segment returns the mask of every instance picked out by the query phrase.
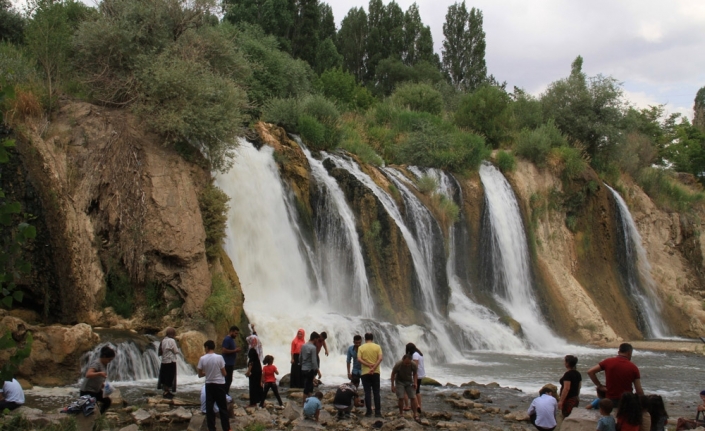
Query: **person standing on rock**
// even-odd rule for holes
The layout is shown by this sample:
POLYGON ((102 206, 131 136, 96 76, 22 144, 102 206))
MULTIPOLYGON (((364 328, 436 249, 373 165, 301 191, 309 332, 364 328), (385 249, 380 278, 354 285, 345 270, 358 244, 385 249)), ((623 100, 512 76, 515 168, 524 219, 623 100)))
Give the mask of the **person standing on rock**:
POLYGON ((175 340, 176 332, 174 328, 170 327, 165 330, 166 335, 160 344, 158 352, 161 357, 161 362, 158 380, 158 389, 163 389, 163 398, 171 399, 174 397, 173 393, 176 392, 177 370, 177 358, 179 350, 175 340))
POLYGON ((236 362, 237 355, 241 350, 236 344, 235 340, 239 335, 239 328, 236 326, 231 326, 229 330, 229 334, 223 339, 221 352, 225 363, 226 374, 225 383, 226 394, 228 394, 232 383, 234 367, 236 362))
POLYGON ((604 360, 586 372, 598 390, 603 388, 606 392, 606 397, 612 400, 614 405, 618 405, 621 398, 624 393, 633 393, 632 384, 638 395, 644 395, 640 380, 640 373, 638 367, 631 362, 633 348, 629 343, 624 343, 619 346, 618 356, 604 360), (606 384, 602 385, 597 377, 597 373, 605 371, 606 384))
POLYGON ((419 421, 416 398, 416 390, 418 378, 417 372, 418 368, 416 364, 412 360, 411 355, 404 355, 401 361, 397 362, 392 369, 391 378, 391 391, 396 394, 398 401, 399 414, 403 417, 404 399, 406 395, 410 401, 415 420, 419 421))
POLYGON ((320 337, 317 332, 313 332, 310 336, 309 342, 302 346, 300 352, 300 357, 301 371, 304 384, 303 394, 304 392, 303 402, 305 403, 307 398, 313 394, 314 385, 313 382, 317 374, 320 379, 321 375, 316 352, 316 346, 317 342, 320 337))
POLYGON ((247 342, 250 348, 254 348, 257 352, 260 362, 264 359, 263 351, 263 347, 260 339, 259 338, 255 329, 255 325, 251 323, 251 335, 246 338, 246 342, 247 342))
POLYGON ((557 425, 556 419, 557 403, 552 389, 546 386, 545 386, 539 391, 539 396, 533 400, 527 412, 529 415, 531 423, 536 427, 538 431, 552 431, 557 425))
POLYGON ((249 379, 249 390, 250 402, 249 407, 256 407, 262 400, 263 393, 262 382, 262 364, 261 364, 257 348, 258 340, 256 336, 253 339, 251 335, 248 339, 249 344, 250 342, 248 353, 248 368, 245 374, 249 379))
POLYGON ((303 388, 303 381, 301 371, 300 359, 299 359, 301 348, 306 342, 305 339, 305 332, 303 329, 299 329, 291 344, 291 362, 290 381, 289 388, 303 388))
POLYGON ((115 357, 115 351, 108 346, 103 346, 100 351, 99 358, 92 361, 88 366, 80 391, 80 396, 88 395, 95 398, 101 405, 100 412, 102 414, 111 406, 111 398, 103 396, 103 390, 107 376, 107 366, 115 357))
POLYGON ((361 365, 357 358, 358 349, 362 343, 362 337, 359 335, 355 335, 353 339, 353 345, 349 346, 346 359, 348 379, 352 380, 353 376, 357 376, 358 380, 360 379, 362 373, 361 370, 361 365), (350 368, 352 363, 352 369, 350 368))
POLYGON ((411 356, 412 360, 417 366, 416 398, 417 406, 417 413, 420 414, 421 412, 421 395, 420 391, 421 383, 422 379, 426 377, 425 370, 423 353, 416 347, 414 343, 408 343, 406 346, 406 354, 411 356))
POLYGON ((215 342, 212 340, 207 340, 204 344, 205 353, 199 360, 197 367, 198 377, 205 377, 206 405, 206 414, 207 426, 209 431, 216 431, 214 404, 218 406, 222 430, 227 431, 231 430, 228 417, 228 412, 225 388, 225 377, 227 373, 225 369, 225 363, 222 356, 215 354, 215 342))
POLYGON ((558 409, 562 411, 563 417, 568 417, 574 408, 578 406, 579 402, 579 396, 581 387, 582 375, 576 369, 578 358, 572 355, 567 355, 564 359, 564 364, 567 370, 561 378, 560 381, 561 387, 558 405, 558 409))
POLYGON ((361 378, 365 394, 366 416, 368 417, 372 415, 372 395, 374 396, 375 416, 382 417, 381 408, 380 385, 380 365, 383 359, 383 355, 381 347, 374 342, 374 337, 372 333, 365 333, 365 344, 359 347, 358 352, 358 360, 361 364, 362 377, 361 378))

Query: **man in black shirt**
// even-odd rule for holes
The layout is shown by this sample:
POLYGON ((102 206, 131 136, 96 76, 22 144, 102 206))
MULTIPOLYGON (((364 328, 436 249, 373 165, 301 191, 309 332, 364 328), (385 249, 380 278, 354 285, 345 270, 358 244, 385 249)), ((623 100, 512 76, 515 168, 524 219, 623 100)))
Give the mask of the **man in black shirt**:
POLYGON ((353 374, 349 383, 345 383, 339 386, 336 392, 333 403, 338 412, 337 417, 338 419, 349 418, 353 407, 355 406, 355 401, 359 399, 357 391, 360 381, 360 377, 353 374))

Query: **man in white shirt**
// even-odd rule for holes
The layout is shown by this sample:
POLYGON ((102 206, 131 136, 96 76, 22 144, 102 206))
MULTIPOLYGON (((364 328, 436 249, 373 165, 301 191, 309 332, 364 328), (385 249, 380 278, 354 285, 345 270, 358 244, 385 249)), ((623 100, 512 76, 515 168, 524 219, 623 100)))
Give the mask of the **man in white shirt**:
POLYGON ((531 419, 531 423, 536 427, 538 431, 551 431, 556 427, 557 423, 555 418, 557 410, 557 402, 553 394, 553 390, 545 385, 539 392, 539 397, 533 400, 528 410, 528 413, 531 419))
MULTIPOLYGON (((206 389, 205 385, 204 385, 201 390, 200 396, 201 410, 202 413, 205 414, 207 413, 206 404, 206 389)), ((226 394, 226 401, 229 406, 233 401, 232 397, 230 395, 226 394)), ((214 404, 213 408, 215 413, 218 413, 219 411, 217 404, 214 404)))
POLYGON ((199 360, 197 367, 198 377, 205 377, 207 426, 209 431, 216 431, 214 404, 218 405, 221 422, 222 430, 227 431, 231 431, 228 418, 225 385, 225 377, 227 374, 224 360, 221 355, 214 354, 215 344, 213 340, 209 340, 204 343, 205 353, 199 360))
POLYGON ((13 378, 12 380, 3 382, 2 393, 0 393, 0 413, 6 409, 13 410, 21 406, 25 403, 25 397, 21 386, 17 380, 13 378))

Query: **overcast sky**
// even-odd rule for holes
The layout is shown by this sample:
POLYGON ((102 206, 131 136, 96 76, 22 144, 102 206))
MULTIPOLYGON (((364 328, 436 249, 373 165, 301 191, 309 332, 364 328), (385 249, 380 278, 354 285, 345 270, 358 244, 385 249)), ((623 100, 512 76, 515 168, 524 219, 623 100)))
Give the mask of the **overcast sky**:
MULTIPOLYGON (((509 89, 518 86, 538 95, 553 81, 569 75, 571 61, 579 54, 584 58, 583 70, 590 76, 598 74, 613 76, 623 83, 626 96, 633 104, 642 107, 652 104, 665 104, 668 111, 683 113, 691 119, 693 102, 697 90, 705 85, 705 0, 475 0, 466 2, 467 8, 476 7, 483 11, 487 45, 486 56, 488 71, 500 81, 507 81, 509 89)), ((443 38, 442 29, 447 9, 456 0, 416 0, 424 24, 431 26, 436 51, 440 54, 443 38)), ((330 0, 338 26, 351 7, 363 6, 367 10, 368 0, 330 0)), ((405 11, 414 0, 396 0, 405 11)))

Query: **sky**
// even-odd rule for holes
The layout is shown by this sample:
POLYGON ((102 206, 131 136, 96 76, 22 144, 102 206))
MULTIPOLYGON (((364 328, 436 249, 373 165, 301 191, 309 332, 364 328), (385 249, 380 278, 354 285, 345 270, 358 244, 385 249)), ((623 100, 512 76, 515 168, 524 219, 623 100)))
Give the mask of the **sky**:
MULTIPOLYGON (((486 59, 488 71, 500 81, 507 81, 509 91, 516 86, 538 96, 551 82, 569 75, 571 62, 580 54, 584 59, 583 70, 589 76, 600 74, 613 77, 623 83, 625 97, 636 107, 663 104, 668 112, 678 112, 692 119, 693 100, 698 89, 705 86, 705 0, 476 0, 465 2, 468 8, 475 7, 483 12, 486 37, 486 59)), ((416 0, 423 22, 431 27, 436 51, 440 54, 443 38, 442 28, 447 10, 457 0, 416 0)), ((333 10, 338 26, 350 8, 363 6, 367 11, 368 0, 327 0, 333 10)), ((415 0, 396 0, 405 11, 415 0)))

